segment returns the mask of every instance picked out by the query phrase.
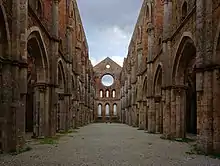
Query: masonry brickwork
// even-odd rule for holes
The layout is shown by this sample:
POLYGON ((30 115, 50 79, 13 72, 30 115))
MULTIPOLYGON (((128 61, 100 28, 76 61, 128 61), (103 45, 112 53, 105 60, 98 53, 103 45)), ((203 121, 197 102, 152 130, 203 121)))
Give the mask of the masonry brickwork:
POLYGON ((184 138, 192 134, 196 136, 197 144, 198 148, 208 153, 220 153, 220 108, 219 104, 220 86, 219 78, 220 60, 220 0, 215 0, 211 1, 203 0, 144 0, 139 16, 130 44, 121 75, 121 113, 120 120, 124 123, 144 129, 151 133, 162 133, 165 138, 184 138))
MULTIPOLYGON (((95 93, 95 99, 94 103, 95 103, 94 111, 95 121, 98 122, 109 122, 107 121, 114 122, 119 122, 120 110, 121 106, 120 105, 120 86, 121 88, 120 80, 121 66, 108 57, 102 61, 96 65, 95 65, 93 69, 94 71, 95 93), (104 80, 102 82, 102 78, 107 75, 112 76, 113 80, 112 85, 110 83, 106 86, 104 80)), ((109 80, 107 80, 107 84, 109 80)))
POLYGON ((88 47, 76 0, 15 0, 0 0, 0 97, 0 151, 5 151, 18 150, 24 146, 25 142, 29 135, 33 137, 48 137, 53 136, 58 132, 62 130, 67 131, 67 130, 85 125, 93 121, 94 94, 93 69, 91 62, 88 55, 88 47))

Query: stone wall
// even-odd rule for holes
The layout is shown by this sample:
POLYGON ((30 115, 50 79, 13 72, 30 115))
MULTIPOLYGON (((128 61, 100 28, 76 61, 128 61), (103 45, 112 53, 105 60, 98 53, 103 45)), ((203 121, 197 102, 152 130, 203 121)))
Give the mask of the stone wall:
POLYGON ((122 90, 121 97, 122 111, 124 115, 122 121, 132 126, 136 122, 136 118, 139 117, 138 128, 146 130, 151 133, 161 133, 167 138, 184 138, 192 134, 196 136, 197 144, 199 148, 207 153, 220 153, 219 138, 220 138, 219 125, 219 106, 217 105, 219 92, 218 74, 219 70, 219 23, 219 1, 198 1, 192 0, 184 1, 180 0, 170 1, 154 1, 144 0, 142 8, 130 43, 129 52, 122 69, 121 78, 122 90), (126 75, 130 74, 130 64, 131 66, 132 88, 136 90, 136 102, 131 102, 134 106, 136 114, 132 114, 130 110, 129 105, 125 102, 129 96, 127 92, 129 88, 125 83, 130 81, 126 75), (137 68, 136 62, 140 55, 137 50, 142 49, 142 58, 146 58, 142 65, 137 68), (145 29, 141 37, 137 35, 141 26, 145 29), (147 46, 139 45, 141 38, 143 43, 147 43, 147 46), (149 14, 143 14, 145 10, 149 14))
POLYGON ((1 33, 0 42, 0 94, 1 98, 0 107, 0 151, 18 150, 23 147, 26 139, 29 139, 29 135, 33 137, 48 137, 53 136, 58 132, 62 130, 66 130, 87 124, 93 121, 94 93, 93 68, 88 57, 88 47, 78 8, 75 0, 68 1, 62 0, 45 0, 44 2, 40 0, 19 1, 15 0, 2 0, 0 3, 0 17, 2 24, 0 28, 1 33))
POLYGON ((120 78, 121 66, 120 66, 112 60, 108 57, 102 61, 95 66, 94 67, 94 72, 95 92, 95 106, 94 110, 95 114, 95 120, 100 122, 109 121, 113 121, 118 122, 120 115, 120 78), (106 75, 111 75, 113 78, 113 84, 108 86, 109 85, 105 86, 102 82, 102 77, 106 75), (106 115, 106 105, 109 105, 109 115, 106 115), (101 113, 99 116, 99 110, 98 110, 100 106, 98 105, 101 105, 101 113), (116 105, 116 109, 114 113, 114 105, 116 105))

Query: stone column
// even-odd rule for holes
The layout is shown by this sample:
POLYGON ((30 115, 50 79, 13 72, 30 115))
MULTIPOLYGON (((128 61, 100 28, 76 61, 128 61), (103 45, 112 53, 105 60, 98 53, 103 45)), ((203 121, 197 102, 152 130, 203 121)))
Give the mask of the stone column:
POLYGON ((147 102, 144 102, 143 106, 144 110, 144 130, 147 131, 148 131, 148 109, 147 102))
POLYGON ((154 99, 155 98, 151 97, 147 99, 149 100, 147 101, 149 106, 148 113, 148 132, 153 133, 155 133, 156 127, 156 119, 155 106, 154 99))
POLYGON ((213 91, 212 87, 213 75, 212 71, 206 71, 203 73, 199 73, 199 71, 196 75, 197 87, 197 122, 198 130, 197 139, 198 147, 207 153, 211 153, 213 150, 213 98, 213 91), (201 84, 202 80, 203 80, 203 85, 199 84, 199 79, 201 84))
POLYGON ((170 109, 171 105, 171 92, 170 87, 168 87, 164 90, 165 96, 165 101, 163 110, 164 120, 164 133, 163 133, 165 138, 170 138, 170 134, 171 118, 171 107, 170 109))
POLYGON ((144 105, 144 101, 140 102, 139 103, 139 128, 140 130, 144 130, 144 124, 145 118, 144 120, 145 114, 144 105))
MULTIPOLYGON (((173 134, 177 133, 176 134, 176 137, 179 138, 185 138, 185 107, 186 107, 185 100, 185 89, 179 88, 175 89, 175 92, 174 91, 172 92, 176 94, 175 95, 175 110, 171 110, 177 113, 175 113, 176 121, 175 123, 176 127, 176 128, 173 134)), ((174 121, 172 119, 173 118, 175 117, 171 117, 171 119, 171 125, 173 121, 174 124, 174 121)), ((174 98, 174 94, 173 95, 172 93, 172 98, 174 98)), ((172 111, 171 114, 172 116, 172 111)))
POLYGON ((49 135, 53 136, 54 135, 56 134, 56 122, 55 124, 56 118, 57 104, 58 100, 58 96, 55 90, 55 88, 57 84, 57 68, 58 52, 59 42, 58 38, 59 18, 59 12, 58 8, 59 4, 59 0, 52 0, 52 19, 51 30, 53 37, 53 41, 51 41, 51 51, 50 62, 51 68, 50 72, 51 78, 51 86, 52 84, 50 91, 50 110, 49 108, 50 114, 50 130, 49 135))
POLYGON ((172 88, 171 93, 171 133, 172 137, 176 137, 176 111, 177 113, 176 106, 176 95, 175 90, 176 89, 172 88))
POLYGON ((160 129, 160 123, 161 121, 160 120, 161 116, 160 118, 161 114, 160 116, 161 110, 161 96, 155 96, 155 100, 154 98, 155 102, 155 109, 156 119, 155 117, 156 121, 156 133, 160 133, 161 132, 160 129))

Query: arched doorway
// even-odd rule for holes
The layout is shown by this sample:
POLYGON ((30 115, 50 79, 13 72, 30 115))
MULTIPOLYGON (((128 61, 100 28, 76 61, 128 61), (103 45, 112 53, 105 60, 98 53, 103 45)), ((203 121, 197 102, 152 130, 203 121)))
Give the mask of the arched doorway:
POLYGON ((47 99, 48 88, 47 90, 46 83, 48 82, 47 78, 49 78, 48 67, 48 61, 46 52, 41 35, 39 30, 32 30, 34 31, 28 30, 31 32, 28 37, 27 42, 27 60, 28 64, 27 75, 27 86, 26 105, 25 128, 26 134, 31 133, 27 135, 31 135, 34 137, 45 135, 47 133, 48 119, 44 119, 49 116, 45 115, 50 113, 48 111, 48 106, 46 102, 50 99, 48 97, 47 99))
POLYGON ((196 74, 194 68, 195 70, 196 58, 196 49, 195 45, 193 41, 190 37, 185 36, 182 40, 178 49, 174 63, 173 72, 173 81, 176 88, 176 115, 177 119, 176 120, 176 124, 181 124, 176 126, 177 132, 177 136, 181 137, 185 137, 186 133, 195 134, 196 134, 197 130, 197 104, 196 83, 196 74))
POLYGON ((142 98, 142 102, 144 103, 142 103, 144 111, 144 115, 145 115, 144 119, 145 123, 144 126, 145 130, 148 130, 148 112, 147 97, 147 77, 145 77, 143 86, 143 90, 142 94, 143 92, 142 98))
POLYGON ((156 132, 163 133, 163 108, 161 98, 162 100, 162 88, 161 90, 162 86, 162 69, 161 65, 158 65, 155 76, 154 81, 154 89, 155 105, 156 121, 156 132))
POLYGON ((100 104, 98 104, 97 116, 98 118, 102 117, 102 105, 100 104))
POLYGON ((105 106, 105 116, 106 120, 109 120, 110 118, 110 105, 107 103, 105 106))
POLYGON ((4 122, 9 120, 8 119, 6 115, 8 115, 8 112, 11 108, 11 100, 12 100, 11 96, 7 94, 7 92, 11 92, 11 86, 9 81, 8 83, 8 79, 10 79, 10 75, 8 75, 10 71, 10 68, 8 63, 3 63, 1 62, 5 60, 3 58, 8 56, 9 55, 8 52, 9 45, 8 41, 10 41, 7 24, 6 14, 4 10, 4 8, 1 3, 0 6, 0 23, 1 21, 0 28, 0 74, 0 120, 0 152, 8 148, 6 143, 10 143, 9 139, 12 139, 7 136, 8 131, 6 127, 3 126, 5 125, 9 125, 4 122), (4 141, 4 140, 7 140, 5 144, 4 141), (6 109, 1 109, 1 108, 5 108, 6 109), (3 138, 4 136, 5 134, 5 138, 3 138), (4 107, 1 106, 4 105, 4 107), (5 84, 6 86, 3 85, 5 84), (8 95, 3 95, 6 94, 8 95))
POLYGON ((113 104, 113 116, 117 116, 117 104, 113 104))
POLYGON ((61 60, 59 60, 58 63, 57 72, 58 86, 57 91, 59 99, 58 97, 57 117, 57 121, 56 119, 57 127, 57 132, 61 130, 65 130, 66 122, 67 118, 66 117, 67 115, 65 101, 64 95, 65 91, 65 79, 64 70, 61 60))

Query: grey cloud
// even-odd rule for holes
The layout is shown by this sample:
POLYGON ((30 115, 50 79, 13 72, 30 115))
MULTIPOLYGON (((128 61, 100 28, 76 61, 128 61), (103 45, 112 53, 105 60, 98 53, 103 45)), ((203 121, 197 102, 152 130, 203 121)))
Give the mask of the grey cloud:
POLYGON ((83 22, 84 24, 95 27, 99 28, 101 27, 103 28, 108 27, 117 26, 121 29, 127 32, 132 32, 134 27, 133 27, 137 19, 138 14, 143 0, 78 0, 78 3, 83 22))

